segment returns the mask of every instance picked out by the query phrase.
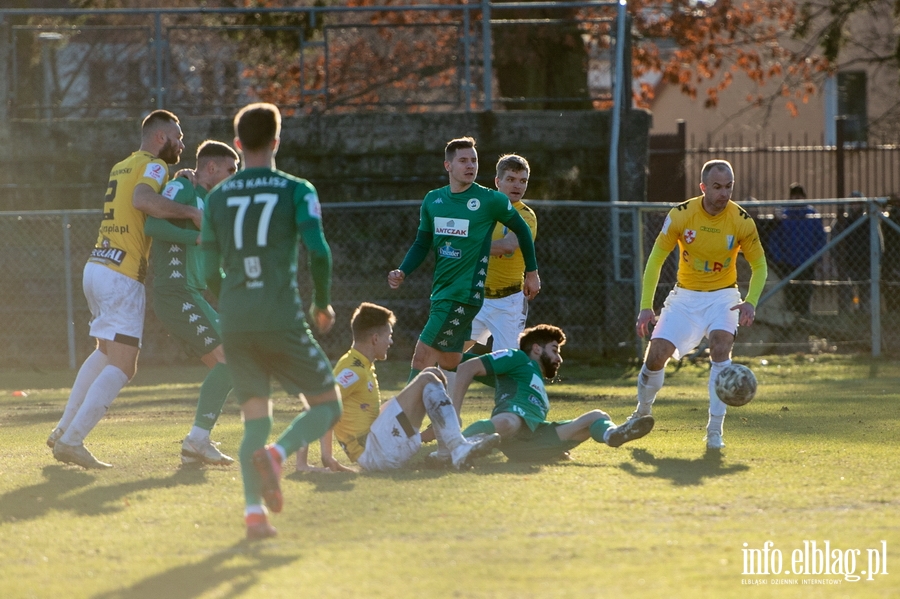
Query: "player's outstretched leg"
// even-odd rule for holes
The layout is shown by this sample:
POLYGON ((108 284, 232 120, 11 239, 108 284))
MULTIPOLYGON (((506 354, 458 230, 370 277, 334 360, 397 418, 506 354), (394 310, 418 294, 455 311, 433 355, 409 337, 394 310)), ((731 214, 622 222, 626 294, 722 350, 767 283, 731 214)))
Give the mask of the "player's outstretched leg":
POLYGON ((651 432, 655 423, 653 416, 648 415, 629 419, 623 425, 610 427, 604 434, 605 443, 611 447, 619 447, 625 443, 645 436, 651 432))

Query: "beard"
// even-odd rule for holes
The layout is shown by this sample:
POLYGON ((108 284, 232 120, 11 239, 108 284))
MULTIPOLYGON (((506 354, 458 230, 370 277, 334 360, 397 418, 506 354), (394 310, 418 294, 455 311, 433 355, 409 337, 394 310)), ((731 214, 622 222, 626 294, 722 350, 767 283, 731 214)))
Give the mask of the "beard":
POLYGON ((559 364, 552 361, 550 359, 548 356, 542 354, 539 359, 545 379, 549 380, 553 379, 556 375, 559 368, 559 364))
POLYGON ((160 149, 158 157, 163 160, 168 164, 173 165, 178 163, 180 159, 180 154, 177 144, 170 141, 166 141, 165 145, 160 149))

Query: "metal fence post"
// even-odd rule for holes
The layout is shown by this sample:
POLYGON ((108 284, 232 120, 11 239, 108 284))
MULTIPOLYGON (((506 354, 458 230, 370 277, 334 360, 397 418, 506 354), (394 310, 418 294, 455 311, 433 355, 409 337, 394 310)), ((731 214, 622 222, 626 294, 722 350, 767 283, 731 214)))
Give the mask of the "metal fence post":
POLYGON ((882 251, 880 229, 880 218, 881 206, 879 201, 869 199, 868 206, 870 245, 870 277, 871 281, 870 296, 870 304, 872 339, 872 357, 880 357, 882 344, 881 333, 881 303, 880 290, 881 268, 881 255, 882 251))
POLYGON ((69 213, 65 212, 62 217, 62 231, 63 235, 65 286, 68 349, 69 365, 70 369, 76 369, 76 357, 74 319, 74 309, 73 280, 71 264, 71 239, 69 213))
POLYGON ((492 69, 492 42, 491 19, 491 4, 489 0, 482 0, 481 4, 482 10, 483 73, 484 99, 483 110, 487 112, 492 111, 492 84, 493 80, 492 69))
POLYGON ((157 10, 154 14, 154 44, 156 68, 156 109, 164 109, 165 81, 165 75, 163 72, 163 39, 161 19, 161 13, 157 10))

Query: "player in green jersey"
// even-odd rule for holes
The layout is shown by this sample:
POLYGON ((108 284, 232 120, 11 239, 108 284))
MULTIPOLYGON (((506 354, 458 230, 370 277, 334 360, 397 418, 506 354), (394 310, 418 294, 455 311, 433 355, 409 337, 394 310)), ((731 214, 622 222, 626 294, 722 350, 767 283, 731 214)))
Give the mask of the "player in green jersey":
MULTIPOLYGON (((220 451, 210 438, 210 433, 220 414, 232 385, 226 365, 221 340, 218 315, 202 294, 206 288, 199 246, 199 229, 189 220, 168 220, 149 217, 145 223, 145 233, 154 239, 150 257, 154 311, 169 333, 182 342, 189 352, 197 355, 210 371, 202 384, 193 427, 182 443, 181 455, 182 463, 231 464, 234 460, 220 451)), ((167 184, 161 195, 177 203, 203 209, 203 200, 209 190, 237 171, 239 157, 231 147, 221 142, 206 140, 197 149, 194 182, 185 177, 179 177, 167 184)))
POLYGON ((299 295, 297 279, 298 241, 306 247, 314 288, 310 315, 318 331, 327 332, 334 323, 334 312, 330 304, 331 254, 322 229, 320 204, 315 188, 307 181, 275 169, 274 159, 280 140, 281 116, 277 107, 266 102, 246 105, 235 117, 236 148, 243 154, 243 170, 214 188, 207 197, 202 230, 205 275, 211 289, 218 292, 224 349, 244 421, 244 434, 239 453, 244 488, 247 537, 252 540, 274 536, 278 532, 269 524, 263 500, 272 512, 281 512, 283 502, 280 484, 281 465, 286 456, 323 435, 336 423, 342 412, 340 395, 328 360, 309 330, 299 295), (305 397, 310 409, 301 412, 272 445, 265 445, 272 428, 271 379, 275 377, 288 394, 305 397), (224 270, 224 278, 219 275, 220 265, 224 270))
MULTIPOLYGON (((591 410, 573 420, 550 422, 546 420, 550 405, 544 382, 555 377, 562 362, 559 350, 566 340, 562 330, 552 325, 544 324, 526 329, 519 339, 519 349, 505 349, 467 360, 459 365, 451 396, 458 413, 471 382, 476 379, 495 388, 495 406, 490 419, 477 421, 463 431, 464 436, 499 433, 502 438, 500 449, 510 460, 531 462, 554 460, 564 457, 570 450, 591 438, 598 442, 616 448, 627 442, 644 436, 652 430, 655 421, 651 415, 631 420, 617 427, 603 410, 591 410)), ((444 463, 447 457, 435 451, 429 458, 431 462, 444 463)))
POLYGON ((388 281, 390 288, 397 289, 431 251, 435 257, 430 316, 417 343, 412 360, 410 380, 424 368, 436 365, 451 371, 460 363, 464 342, 470 338, 472 322, 482 305, 493 231, 498 221, 515 233, 524 256, 526 272, 523 291, 530 300, 541 290, 530 229, 505 195, 475 183, 478 167, 478 158, 473 137, 453 139, 446 145, 444 166, 449 175, 449 185, 429 192, 423 200, 416 239, 399 268, 389 272, 388 281))

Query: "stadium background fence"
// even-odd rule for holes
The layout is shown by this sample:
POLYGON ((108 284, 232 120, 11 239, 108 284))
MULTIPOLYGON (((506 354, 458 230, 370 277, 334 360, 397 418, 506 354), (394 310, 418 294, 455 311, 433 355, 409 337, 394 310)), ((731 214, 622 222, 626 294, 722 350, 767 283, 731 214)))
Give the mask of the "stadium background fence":
MULTIPOLYGON (((810 201, 830 241, 807 261, 816 275, 810 280, 796 276, 807 266, 801 264, 794 272, 779 272, 772 265, 755 326, 740 330, 734 355, 835 352, 879 355, 900 353, 900 230, 897 209, 882 198, 810 201), (808 312, 799 313, 786 309, 785 294, 804 287, 813 289, 808 312)), ((639 357, 643 346, 632 328, 637 313, 640 273, 670 204, 533 201, 539 224, 536 247, 544 289, 531 305, 528 323, 552 322, 568 333, 567 355, 590 359, 639 357)), ((81 288, 81 273, 87 255, 96 239, 100 210, 0 212, 0 368, 76 367, 94 347, 87 330, 89 313, 81 288)), ((349 316, 360 301, 379 302, 398 314, 392 358, 410 358, 417 337, 427 318, 432 267, 430 258, 395 292, 388 288, 385 275, 400 263, 415 236, 420 201, 323 204, 324 226, 334 256, 333 301, 338 321, 332 332, 318 338, 334 360, 350 345, 349 316)), ((162 365, 190 362, 192 358, 167 334, 153 314, 149 296, 141 363, 162 365)), ((764 243, 769 239, 784 210, 796 202, 758 202, 747 208, 757 220, 764 243)), ((656 297, 657 310, 675 281, 675 251, 665 265, 656 297)), ((739 284, 745 292, 750 268, 739 258, 739 284)), ((310 288, 301 249, 300 293, 310 288)))

